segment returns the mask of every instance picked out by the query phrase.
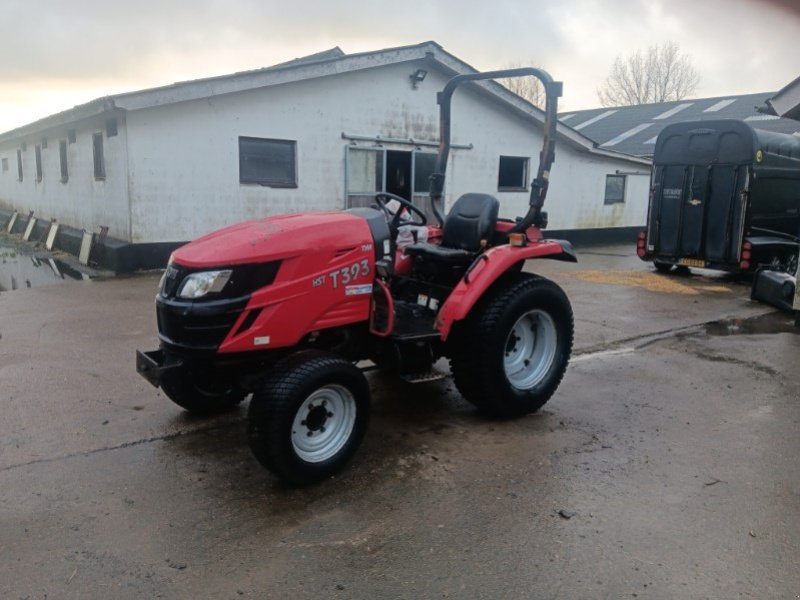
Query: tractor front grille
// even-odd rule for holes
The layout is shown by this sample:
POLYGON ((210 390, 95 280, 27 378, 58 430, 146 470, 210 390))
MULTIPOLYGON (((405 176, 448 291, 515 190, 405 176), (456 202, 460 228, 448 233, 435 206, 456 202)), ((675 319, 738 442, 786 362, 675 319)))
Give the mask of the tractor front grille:
POLYGON ((159 296, 156 300, 158 329, 161 341, 170 345, 197 351, 216 351, 219 346, 230 331, 249 300, 249 296, 230 300, 220 300, 202 303, 191 301, 170 300, 159 296))

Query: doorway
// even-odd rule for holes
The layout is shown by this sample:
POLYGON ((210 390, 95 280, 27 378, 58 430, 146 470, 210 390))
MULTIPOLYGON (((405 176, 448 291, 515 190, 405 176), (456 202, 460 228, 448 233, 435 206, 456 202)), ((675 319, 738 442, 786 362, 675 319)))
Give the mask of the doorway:
POLYGON ((386 150, 386 176, 385 191, 392 194, 399 196, 407 200, 412 200, 411 178, 412 176, 412 153, 407 151, 402 151, 386 150))
POLYGON ((373 206, 375 193, 383 191, 388 192, 411 201, 425 213, 430 221, 435 221, 428 198, 430 183, 430 177, 434 170, 437 155, 429 151, 416 150, 391 150, 383 148, 348 146, 346 154, 346 207, 373 206))

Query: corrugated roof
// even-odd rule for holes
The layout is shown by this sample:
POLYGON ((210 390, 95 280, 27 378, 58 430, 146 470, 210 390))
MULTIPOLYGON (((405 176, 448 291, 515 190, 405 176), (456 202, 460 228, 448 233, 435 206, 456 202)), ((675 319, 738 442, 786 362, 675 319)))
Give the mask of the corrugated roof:
POLYGON ((601 108, 579 111, 569 111, 559 115, 559 119, 594 141, 602 148, 612 148, 618 151, 639 156, 652 157, 656 135, 668 124, 685 121, 727 119, 746 120, 759 129, 776 132, 800 135, 800 121, 764 115, 756 107, 763 107, 768 99, 774 96, 774 91, 737 96, 725 96, 701 99, 690 99, 664 103, 608 108, 601 108))
POLYGON ((765 112, 797 120, 800 120, 800 76, 776 93, 773 97, 767 100, 765 108, 765 112))

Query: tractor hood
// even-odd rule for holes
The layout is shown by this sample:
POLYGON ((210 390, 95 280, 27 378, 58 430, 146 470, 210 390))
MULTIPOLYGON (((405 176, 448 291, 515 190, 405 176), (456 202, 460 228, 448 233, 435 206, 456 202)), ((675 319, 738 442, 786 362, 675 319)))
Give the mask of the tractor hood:
POLYGON ((358 244, 370 242, 371 238, 367 222, 359 216, 340 211, 338 212, 312 213, 271 217, 239 223, 208 234, 181 247, 173 252, 171 260, 187 267, 223 267, 231 265, 259 263, 288 258, 312 251, 326 254, 352 248, 358 244))

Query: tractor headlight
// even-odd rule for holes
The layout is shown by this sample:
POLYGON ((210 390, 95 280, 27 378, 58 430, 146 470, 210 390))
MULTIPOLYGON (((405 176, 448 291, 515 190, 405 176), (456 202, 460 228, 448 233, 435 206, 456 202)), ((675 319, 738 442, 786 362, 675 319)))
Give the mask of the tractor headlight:
POLYGON ((177 295, 182 298, 194 299, 203 297, 210 293, 217 293, 221 291, 228 282, 232 274, 232 270, 220 270, 194 273, 187 276, 183 281, 177 295))

